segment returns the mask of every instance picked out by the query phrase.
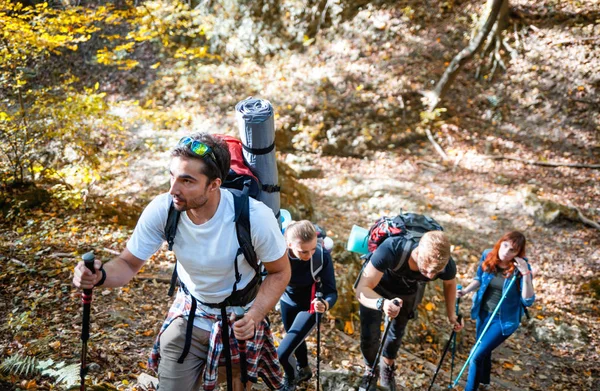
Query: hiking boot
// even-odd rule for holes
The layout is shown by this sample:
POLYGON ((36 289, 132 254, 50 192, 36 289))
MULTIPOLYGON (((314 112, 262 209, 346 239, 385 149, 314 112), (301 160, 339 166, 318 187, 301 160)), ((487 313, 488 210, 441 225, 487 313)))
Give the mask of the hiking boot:
POLYGON ((284 386, 278 390, 281 391, 295 391, 296 389, 296 381, 294 380, 290 380, 286 375, 284 378, 284 386))
POLYGON ((480 383, 478 389, 481 390, 491 390, 490 384, 488 384, 480 383))
POLYGON ((374 374, 372 373, 372 369, 369 367, 367 367, 364 374, 363 374, 359 387, 358 391, 367 391, 376 390, 377 386, 377 379, 379 375, 379 371, 377 368, 374 374), (370 388, 369 385, 369 380, 370 382, 370 388))
POLYGON ((381 370, 380 379, 380 385, 386 389, 390 391, 396 391, 395 372, 396 366, 394 362, 392 365, 387 365, 383 360, 380 366, 381 370))
POLYGON ((298 370, 296 378, 296 384, 309 380, 313 375, 312 371, 310 367, 311 366, 305 366, 307 367, 297 368, 298 370))

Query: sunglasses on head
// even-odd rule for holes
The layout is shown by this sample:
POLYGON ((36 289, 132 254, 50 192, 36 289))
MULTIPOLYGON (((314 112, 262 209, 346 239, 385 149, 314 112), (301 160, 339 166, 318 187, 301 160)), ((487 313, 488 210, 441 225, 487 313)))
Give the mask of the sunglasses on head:
POLYGON ((207 157, 211 158, 216 165, 216 159, 214 154, 211 148, 207 145, 203 143, 188 136, 186 136, 179 140, 178 146, 186 147, 194 154, 202 158, 207 157))

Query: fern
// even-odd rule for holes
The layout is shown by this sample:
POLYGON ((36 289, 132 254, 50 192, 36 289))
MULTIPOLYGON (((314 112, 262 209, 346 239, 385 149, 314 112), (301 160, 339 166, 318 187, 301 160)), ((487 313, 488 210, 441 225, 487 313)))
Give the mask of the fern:
POLYGON ((79 384, 80 378, 80 364, 77 363, 66 366, 63 361, 55 366, 55 368, 48 368, 43 371, 41 375, 47 375, 56 378, 56 385, 63 384, 67 387, 70 387, 74 385, 79 384))
POLYGON ((25 377, 29 377, 40 373, 40 369, 37 366, 39 362, 35 357, 29 356, 25 356, 20 354, 16 354, 4 360, 0 366, 0 370, 5 373, 13 374, 25 377))
POLYGON ((80 379, 80 363, 68 365, 64 362, 55 363, 52 359, 42 361, 31 356, 27 356, 19 354, 16 354, 4 360, 0 366, 0 371, 8 374, 12 374, 24 377, 30 377, 35 376, 41 373, 42 376, 48 376, 56 378, 56 385, 62 384, 66 387, 70 387, 79 383, 80 379))

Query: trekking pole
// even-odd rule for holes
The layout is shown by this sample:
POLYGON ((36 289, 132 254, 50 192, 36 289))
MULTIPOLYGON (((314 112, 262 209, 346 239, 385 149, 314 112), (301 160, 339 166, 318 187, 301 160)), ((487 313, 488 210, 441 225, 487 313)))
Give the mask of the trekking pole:
MULTIPOLYGON (((87 342, 89 338, 90 314, 93 290, 91 289, 83 289, 82 296, 83 309, 82 328, 81 336, 82 344, 80 376, 81 382, 80 387, 80 391, 85 391, 85 377, 88 371, 86 362, 87 350, 87 342)), ((86 267, 93 273, 95 274, 94 262, 95 258, 93 251, 84 254, 82 258, 86 267)))
POLYGON ((491 324, 501 305, 510 289, 514 283, 516 279, 517 275, 515 270, 515 273, 511 279, 507 288, 504 292, 501 298, 489 319, 486 325, 476 343, 472 349, 464 365, 454 381, 451 386, 452 389, 458 384, 459 380, 466 368, 469 364, 474 354, 481 342, 486 332, 491 324))
MULTIPOLYGON (((392 320, 388 317, 386 318, 387 322, 384 332, 375 360, 371 373, 369 374, 369 378, 366 389, 367 391, 370 389, 371 383, 374 377, 375 369, 378 365, 383 349, 392 320)), ((392 302, 397 306, 401 305, 396 299, 392 302)))
MULTIPOLYGON (((320 391, 320 336, 320 332, 321 320, 322 314, 315 311, 317 331, 317 373, 316 380, 317 382, 316 391, 320 391)), ((318 301, 323 302, 323 292, 316 292, 315 296, 318 301)))
MULTIPOLYGON (((452 381, 453 375, 454 364, 456 352, 456 341, 457 335, 455 332, 452 345, 451 367, 450 370, 450 381, 452 381)), ((460 310, 459 305, 460 307, 460 297, 456 299, 455 312, 457 315, 458 322, 460 323, 461 319, 460 310)), ((457 285, 457 290, 461 290, 462 292, 462 285, 458 284, 460 285, 457 285)), ((449 384, 448 388, 451 388, 451 384, 449 384)))
MULTIPOLYGON (((431 391, 431 390, 442 365, 444 359, 450 346, 455 339, 456 335, 456 331, 453 330, 447 343, 446 344, 444 349, 439 363, 437 367, 429 387, 427 391, 431 391)), ((460 324, 461 321, 461 315, 459 314, 457 319, 460 324)), ((458 302, 459 298, 456 303, 456 311, 458 311, 458 302)), ((452 366, 453 364, 454 356, 454 352, 453 354, 452 359, 452 366)), ((459 284, 459 289, 463 289, 462 288, 459 284)), ((452 376, 451 374, 450 378, 452 381, 452 376)))
MULTIPOLYGON (((246 340, 237 340, 239 348, 240 360, 241 381, 243 385, 243 389, 246 390, 246 388, 248 381, 247 356, 246 358, 246 340)), ((245 313, 244 309, 241 307, 234 307, 233 311, 236 317, 236 320, 240 320, 244 317, 245 313)))

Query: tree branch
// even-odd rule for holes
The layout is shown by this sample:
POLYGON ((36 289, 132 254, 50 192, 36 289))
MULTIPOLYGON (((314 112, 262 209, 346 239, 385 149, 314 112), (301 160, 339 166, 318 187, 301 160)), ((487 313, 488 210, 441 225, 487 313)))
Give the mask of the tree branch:
POLYGON ((429 128, 426 128, 425 130, 428 138, 434 147, 437 153, 445 160, 450 160, 450 159, 443 149, 435 140, 429 128))
POLYGON ((600 41, 600 36, 596 36, 592 37, 576 39, 564 40, 551 44, 554 46, 570 44, 585 42, 592 41, 600 41))
POLYGON ((572 206, 571 208, 575 210, 577 213, 579 218, 583 223, 593 227, 599 230, 600 230, 600 224, 584 216, 580 209, 572 206))
POLYGON ((494 160, 511 160, 521 162, 525 164, 552 167, 562 167, 579 168, 600 169, 600 164, 569 163, 549 162, 544 162, 524 159, 513 157, 501 155, 499 156, 486 156, 486 158, 494 160))

